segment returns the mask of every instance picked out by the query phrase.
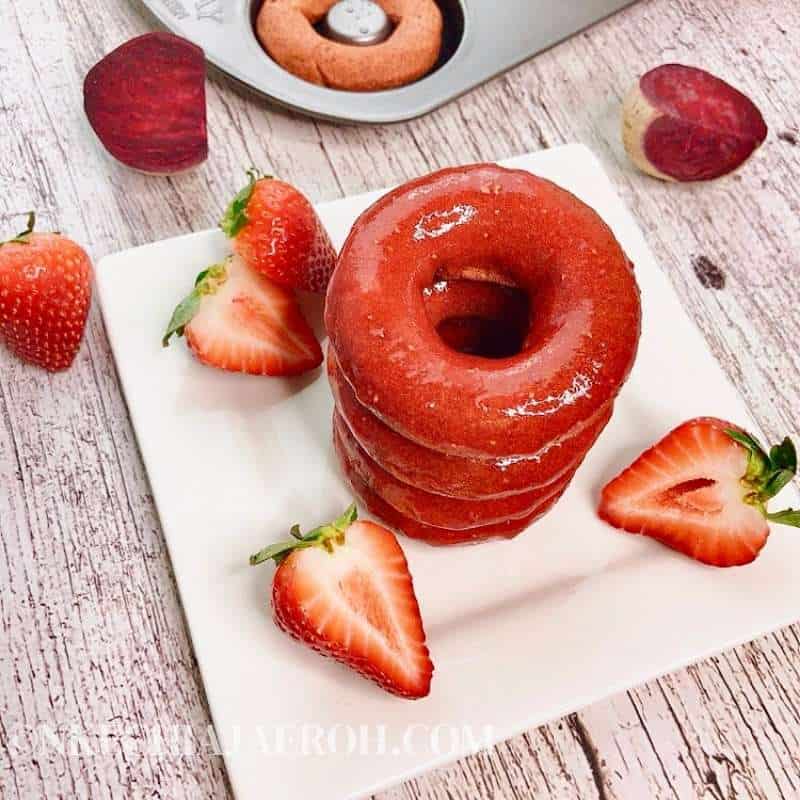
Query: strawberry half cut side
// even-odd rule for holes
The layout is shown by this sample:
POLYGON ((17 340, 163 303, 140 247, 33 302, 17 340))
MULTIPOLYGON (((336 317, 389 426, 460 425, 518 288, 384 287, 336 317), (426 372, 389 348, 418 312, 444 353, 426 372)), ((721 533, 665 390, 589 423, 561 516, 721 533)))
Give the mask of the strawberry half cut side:
POLYGON ((649 536, 703 563, 723 567, 747 564, 754 560, 767 541, 770 521, 800 527, 800 511, 792 509, 769 513, 766 505, 797 473, 796 449, 788 437, 767 452, 754 437, 732 424, 719 419, 704 417, 685 422, 648 450, 603 489, 598 514, 612 525, 630 532, 649 536))
POLYGON ((191 292, 175 309, 162 341, 166 347, 171 337, 185 335, 189 347, 197 359, 206 364, 220 369, 257 375, 292 376, 307 372, 319 366, 323 360, 321 348, 311 328, 303 316, 294 294, 252 270, 237 256, 230 256, 224 262, 212 266, 200 273, 191 292))
POLYGON ((429 694, 433 668, 425 641, 425 634, 406 559, 394 533, 372 522, 357 520, 357 508, 353 505, 337 520, 302 535, 296 525, 291 531, 292 538, 267 547, 249 559, 252 566, 273 559, 278 565, 273 581, 272 602, 274 619, 280 629, 319 652, 350 667, 391 693, 407 698, 418 699, 429 694))

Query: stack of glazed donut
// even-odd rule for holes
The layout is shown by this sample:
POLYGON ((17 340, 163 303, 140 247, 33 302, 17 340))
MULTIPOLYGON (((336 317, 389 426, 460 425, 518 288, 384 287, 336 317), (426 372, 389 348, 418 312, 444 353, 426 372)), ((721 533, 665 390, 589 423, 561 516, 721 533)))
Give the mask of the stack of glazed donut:
POLYGON ((359 217, 344 246, 326 298, 326 325, 330 338, 327 367, 335 400, 334 439, 340 462, 352 486, 370 512, 405 534, 437 545, 516 536, 555 504, 612 415, 614 400, 632 367, 640 335, 640 296, 631 265, 609 228, 593 210, 563 189, 530 173, 487 164, 440 171, 390 192, 359 217), (504 352, 502 343, 488 356, 479 344, 489 322, 518 318, 524 317, 518 341, 504 352))

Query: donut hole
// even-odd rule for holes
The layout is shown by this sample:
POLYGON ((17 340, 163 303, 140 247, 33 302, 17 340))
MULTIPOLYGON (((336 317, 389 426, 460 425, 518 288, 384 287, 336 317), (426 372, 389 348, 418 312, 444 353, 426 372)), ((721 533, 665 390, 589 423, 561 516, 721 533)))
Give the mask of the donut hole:
POLYGON ((423 291, 426 312, 429 320, 444 344, 453 351, 481 358, 498 359, 514 356, 523 350, 530 328, 530 303, 528 294, 521 289, 487 280, 459 279, 438 279, 423 291))
POLYGON ((525 336, 517 327, 505 320, 487 319, 476 316, 455 317, 444 320, 437 326, 437 333, 449 348, 457 352, 482 358, 499 359, 514 356, 521 351, 525 336))

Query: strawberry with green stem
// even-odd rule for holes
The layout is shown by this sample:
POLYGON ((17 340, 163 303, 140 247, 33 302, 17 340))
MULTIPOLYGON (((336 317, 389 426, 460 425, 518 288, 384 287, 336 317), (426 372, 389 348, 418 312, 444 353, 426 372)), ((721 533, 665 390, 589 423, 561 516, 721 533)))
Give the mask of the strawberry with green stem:
POLYGON ((602 490, 599 515, 615 527, 649 536, 704 563, 722 567, 745 564, 754 560, 767 541, 770 522, 800 527, 800 510, 767 511, 767 503, 792 480, 797 470, 797 458, 794 445, 788 437, 767 452, 754 437, 728 422, 705 417, 691 420, 681 425, 648 450, 602 490))
POLYGON ((287 288, 324 293, 335 265, 336 254, 328 234, 314 208, 305 196, 294 187, 282 181, 261 174, 255 170, 249 170, 249 182, 233 199, 220 223, 221 230, 232 240, 233 248, 251 268, 287 288))
POLYGON ((272 606, 274 619, 281 630, 320 653, 335 659, 375 682, 387 691, 403 697, 415 699, 429 694, 433 668, 425 641, 425 632, 406 559, 394 533, 375 523, 358 519, 355 505, 351 505, 338 519, 304 534, 295 525, 291 530, 291 538, 265 548, 250 558, 251 566, 274 560, 278 566, 272 583, 272 606))
POLYGON ((731 427, 725 431, 732 438, 744 447, 748 453, 747 471, 742 479, 743 485, 749 490, 744 499, 749 504, 758 509, 764 518, 773 522, 800 527, 800 510, 786 509, 776 512, 767 512, 767 503, 792 481, 797 471, 797 456, 795 447, 790 437, 785 437, 779 445, 773 445, 768 454, 758 441, 748 433, 731 427))
POLYGON ((22 359, 51 371, 64 370, 71 365, 80 347, 91 303, 92 265, 86 252, 77 244, 59 233, 35 232, 35 212, 29 212, 26 229, 0 245, 0 333, 8 348, 22 359))

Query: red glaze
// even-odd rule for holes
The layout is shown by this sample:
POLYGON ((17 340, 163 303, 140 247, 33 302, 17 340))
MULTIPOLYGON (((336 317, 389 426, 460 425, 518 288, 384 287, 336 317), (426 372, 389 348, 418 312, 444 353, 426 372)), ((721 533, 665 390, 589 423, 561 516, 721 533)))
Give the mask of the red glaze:
POLYGON ((637 349, 640 327, 639 293, 630 264, 609 228, 592 209, 564 190, 529 173, 487 164, 440 171, 402 186, 375 203, 357 221, 343 249, 327 295, 326 324, 342 370, 361 403, 403 436, 441 452, 482 458, 528 455, 567 436, 610 404, 629 372, 637 349), (451 350, 439 337, 426 312, 422 291, 435 283, 437 274, 451 276, 478 269, 494 273, 526 291, 535 310, 522 352, 502 359, 481 359, 451 350))
POLYGON ((352 470, 350 466, 339 454, 340 464, 354 491, 369 512, 393 528, 414 539, 418 539, 435 546, 442 546, 458 544, 474 544, 493 539, 511 539, 523 532, 532 524, 552 508, 566 489, 565 485, 551 497, 543 501, 541 505, 527 517, 495 524, 463 530, 452 530, 426 525, 403 515, 370 489, 352 470))
POLYGON ((599 419, 592 420, 570 438, 551 446, 538 456, 515 461, 492 458, 481 460, 450 455, 429 449, 399 435, 358 402, 354 392, 337 367, 335 354, 329 347, 327 361, 329 378, 339 414, 365 452, 386 471, 404 483, 411 484, 430 493, 465 499, 495 499, 529 491, 551 483, 575 468, 609 421, 613 410, 612 404, 601 410, 599 419))
POLYGON ((348 462, 352 471, 374 492, 390 505, 405 516, 427 525, 457 530, 464 530, 528 517, 544 500, 571 480, 573 472, 569 472, 557 481, 543 487, 505 498, 485 500, 451 498, 429 493, 400 481, 381 468, 359 445, 345 424, 335 411, 334 416, 334 441, 340 456, 348 462))

